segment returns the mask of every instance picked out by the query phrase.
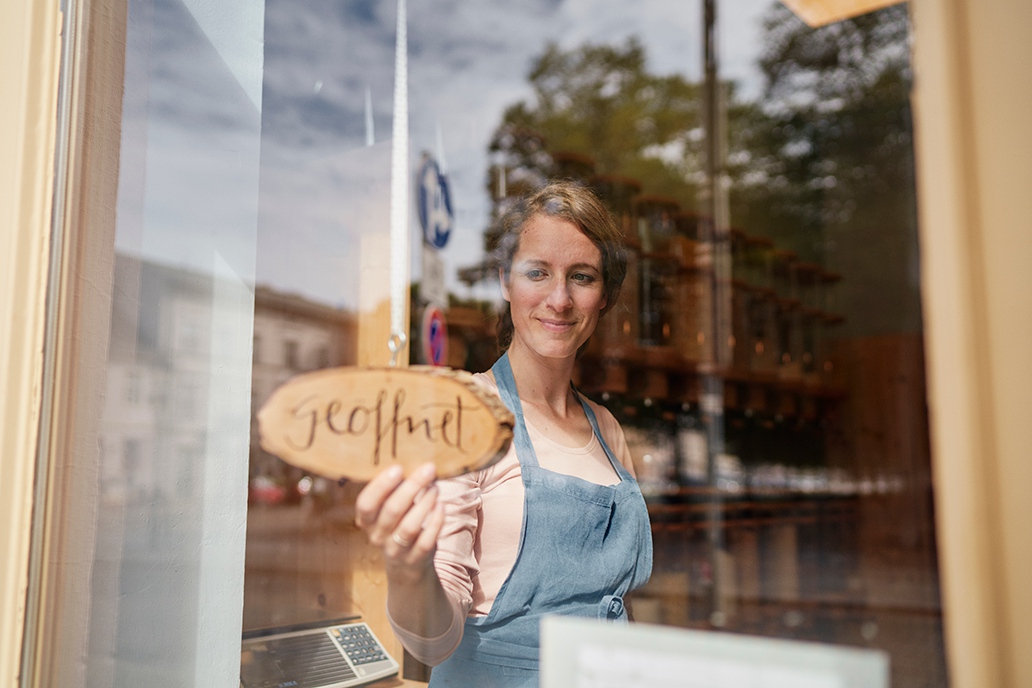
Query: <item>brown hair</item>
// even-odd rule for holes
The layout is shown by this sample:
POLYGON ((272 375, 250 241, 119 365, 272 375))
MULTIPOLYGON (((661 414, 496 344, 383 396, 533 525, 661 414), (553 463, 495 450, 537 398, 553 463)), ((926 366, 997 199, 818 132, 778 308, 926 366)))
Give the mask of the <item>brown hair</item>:
MULTIPOLYGON (((554 181, 513 204, 499 220, 500 230, 497 247, 494 252, 495 264, 502 270, 503 278, 508 281, 513 259, 518 249, 521 235, 532 218, 543 215, 571 222, 592 241, 601 253, 603 290, 606 303, 600 314, 608 312, 616 303, 627 270, 627 257, 623 242, 623 236, 609 211, 595 193, 581 183, 569 181, 554 181)), ((497 326, 498 345, 504 351, 511 345, 514 327, 508 302, 505 302, 497 326)))

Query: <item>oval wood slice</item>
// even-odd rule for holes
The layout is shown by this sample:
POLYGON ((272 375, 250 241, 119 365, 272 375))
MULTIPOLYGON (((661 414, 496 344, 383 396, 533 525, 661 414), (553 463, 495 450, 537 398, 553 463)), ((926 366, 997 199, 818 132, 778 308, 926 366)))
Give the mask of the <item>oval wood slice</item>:
POLYGON ((297 375, 275 390, 257 414, 261 447, 298 468, 336 480, 343 478, 364 482, 391 465, 400 464, 406 472, 428 461, 436 463, 439 477, 450 477, 486 467, 503 457, 511 442, 514 417, 498 396, 475 381, 471 373, 441 367, 417 366, 405 368, 338 368, 297 375))

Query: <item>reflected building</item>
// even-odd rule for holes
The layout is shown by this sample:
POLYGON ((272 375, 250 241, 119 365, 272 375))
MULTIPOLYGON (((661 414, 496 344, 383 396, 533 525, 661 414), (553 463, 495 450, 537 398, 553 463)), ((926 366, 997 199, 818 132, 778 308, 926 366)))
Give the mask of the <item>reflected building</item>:
POLYGON ((213 316, 212 295, 214 285, 212 276, 118 253, 114 262, 115 284, 123 288, 113 301, 107 380, 101 424, 101 495, 105 501, 120 503, 158 499, 170 502, 189 500, 198 494, 198 462, 204 458, 208 432, 209 400, 206 391, 208 372, 220 355, 231 355, 220 343, 219 325, 213 316))
POLYGON ((255 291, 255 311, 252 362, 252 425, 250 479, 253 486, 256 482, 288 488, 288 483, 296 483, 302 474, 259 447, 255 414, 276 388, 297 374, 327 368, 355 364, 357 357, 357 327, 354 311, 336 308, 293 294, 284 293, 260 284, 255 291))
MULTIPOLYGON (((218 289, 217 278, 188 269, 142 260, 119 252, 115 262, 115 283, 127 288, 113 304, 107 380, 101 423, 101 496, 106 502, 128 504, 142 500, 186 501, 198 493, 198 461, 204 457, 212 408, 205 390, 210 369, 220 367, 220 359, 234 354, 226 349, 223 325, 215 315, 212 294, 218 289)), ((298 373, 351 364, 355 361, 355 313, 259 285, 254 291, 254 323, 251 388, 252 416, 275 388, 298 373)), ((251 476, 269 476, 282 483, 287 464, 259 449, 256 426, 252 422, 251 453, 251 476)))

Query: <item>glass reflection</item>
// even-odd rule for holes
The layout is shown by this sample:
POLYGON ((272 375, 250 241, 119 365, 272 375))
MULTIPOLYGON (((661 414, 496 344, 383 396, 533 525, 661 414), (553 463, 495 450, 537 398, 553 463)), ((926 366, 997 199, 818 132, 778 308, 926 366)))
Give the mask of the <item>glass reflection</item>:
MULTIPOLYGON (((631 259, 625 290, 580 359, 578 386, 613 409, 625 427, 643 488, 649 495, 658 560, 653 582, 633 601, 637 620, 881 648, 892 652, 895 684, 945 685, 927 444, 909 95, 909 19, 902 5, 813 30, 775 1, 715 3, 722 43, 710 82, 703 61, 703 4, 689 8, 656 0, 626 8, 594 3, 490 4, 463 11, 430 2, 409 8, 412 147, 446 164, 457 222, 451 241, 443 250, 451 365, 479 371, 495 360, 492 324, 499 293, 487 255, 493 245, 493 221, 513 198, 553 176, 578 178, 597 189, 620 220, 631 259)), ((267 2, 253 400, 256 409, 276 384, 305 369, 358 363, 362 312, 363 236, 384 225, 387 159, 393 56, 393 9, 385 4, 293 3, 267 2)), ((333 617, 362 608, 352 591, 350 489, 298 472, 259 450, 252 440, 245 627, 333 617)), ((419 361, 419 318, 427 290, 413 289, 413 361, 419 361)), ((415 282, 426 277, 418 257, 413 257, 415 282)))
MULTIPOLYGON (((230 681, 237 674, 240 602, 222 588, 242 585, 244 498, 242 479, 246 467, 251 334, 258 186, 262 7, 225 3, 222 15, 213 16, 204 2, 169 0, 128 2, 125 81, 121 131, 120 157, 110 330, 104 394, 98 429, 100 454, 89 612, 87 684, 120 686, 193 684, 200 666, 209 681, 230 681)), ((59 647, 51 649, 55 666, 77 661, 78 651, 61 655, 59 647)))

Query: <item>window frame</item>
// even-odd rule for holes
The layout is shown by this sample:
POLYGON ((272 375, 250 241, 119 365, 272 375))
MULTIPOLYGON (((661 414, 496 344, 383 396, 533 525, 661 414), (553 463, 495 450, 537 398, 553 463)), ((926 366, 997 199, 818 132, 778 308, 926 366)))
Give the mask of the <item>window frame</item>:
POLYGON ((0 100, 6 104, 0 111, 0 214, 7 220, 0 224, 0 254, 5 262, 0 293, 0 316, 8 325, 0 336, 0 358, 4 382, 0 391, 0 445, 4 458, 4 479, 0 481, 0 551, 7 553, 0 567, 0 684, 16 685, 20 671, 26 613, 26 593, 32 526, 33 488, 41 403, 39 381, 42 376, 45 308, 49 263, 49 244, 56 130, 49 124, 56 120, 61 20, 57 2, 9 2, 0 7, 0 60, 6 67, 0 74, 0 100))

